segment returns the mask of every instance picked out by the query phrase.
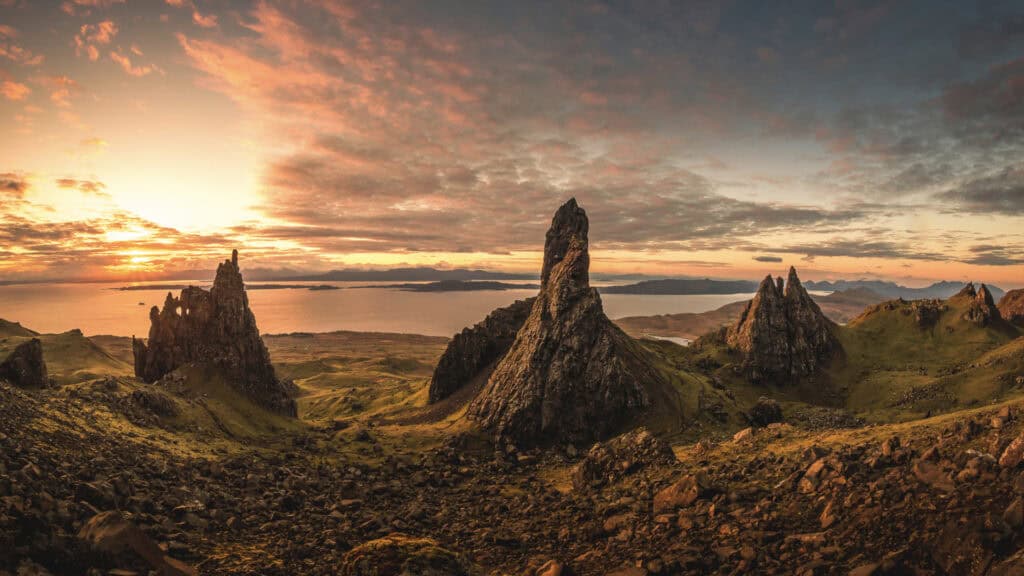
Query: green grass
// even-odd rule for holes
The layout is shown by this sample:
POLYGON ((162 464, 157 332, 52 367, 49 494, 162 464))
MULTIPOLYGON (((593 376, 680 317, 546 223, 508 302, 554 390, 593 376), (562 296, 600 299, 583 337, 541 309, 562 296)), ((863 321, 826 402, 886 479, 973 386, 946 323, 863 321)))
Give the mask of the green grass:
POLYGON ((68 384, 100 378, 107 375, 120 376, 131 376, 134 371, 131 365, 116 358, 76 329, 62 334, 46 334, 23 336, 10 336, 0 339, 0 358, 6 357, 16 346, 33 337, 38 337, 42 343, 44 360, 47 365, 49 376, 59 384, 68 384))

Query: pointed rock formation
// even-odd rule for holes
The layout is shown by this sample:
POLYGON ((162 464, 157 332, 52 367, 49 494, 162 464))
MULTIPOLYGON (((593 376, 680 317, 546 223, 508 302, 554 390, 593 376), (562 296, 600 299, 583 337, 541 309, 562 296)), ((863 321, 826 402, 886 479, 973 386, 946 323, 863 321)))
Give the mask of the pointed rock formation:
POLYGON ((728 330, 726 337, 728 344, 744 353, 743 369, 749 379, 755 382, 769 382, 784 383, 794 381, 813 373, 839 346, 835 333, 835 324, 827 319, 801 284, 795 269, 791 267, 788 280, 784 283, 781 277, 774 281, 770 275, 763 280, 756 295, 747 305, 736 324, 728 330))
POLYGON ((296 406, 285 385, 277 379, 266 348, 260 336, 253 313, 250 308, 238 264, 237 249, 231 259, 219 264, 211 291, 196 287, 185 288, 178 299, 168 293, 162 312, 155 305, 150 312, 151 326, 147 343, 133 339, 136 376, 151 384, 181 366, 193 363, 212 364, 221 369, 230 383, 257 403, 273 411, 290 416, 296 416, 296 406))
POLYGON ((1002 297, 998 305, 1000 315, 1006 320, 1018 325, 1024 326, 1024 289, 1016 289, 1008 292, 1002 297))
POLYGON ((507 354, 499 361, 482 392, 469 406, 468 414, 499 439, 508 440, 520 446, 590 442, 609 436, 648 407, 649 397, 645 387, 664 384, 664 377, 656 370, 646 352, 605 317, 598 292, 589 285, 588 219, 573 198, 557 210, 546 237, 541 290, 507 354))
POLYGON ((15 386, 26 388, 36 388, 48 386, 49 382, 46 365, 43 356, 41 341, 37 338, 32 338, 17 346, 0 365, 0 380, 5 380, 15 386))
POLYGON ((482 321, 472 327, 464 329, 453 337, 439 361, 431 379, 429 391, 429 402, 434 403, 443 400, 474 380, 487 378, 496 362, 505 355, 515 339, 517 333, 528 317, 535 297, 515 302, 509 306, 494 310, 482 321))
POLYGON ((999 310, 996 306, 992 294, 983 283, 976 291, 973 283, 969 283, 952 299, 969 299, 969 306, 962 316, 966 320, 982 326, 986 326, 1002 318, 999 310))

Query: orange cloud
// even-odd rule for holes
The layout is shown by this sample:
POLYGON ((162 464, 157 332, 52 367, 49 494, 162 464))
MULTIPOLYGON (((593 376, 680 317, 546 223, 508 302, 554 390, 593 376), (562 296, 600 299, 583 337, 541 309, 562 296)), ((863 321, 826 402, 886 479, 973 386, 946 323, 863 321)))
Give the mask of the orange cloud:
POLYGON ((22 47, 13 41, 19 36, 18 30, 8 25, 0 25, 0 56, 21 65, 30 66, 39 66, 44 60, 44 56, 40 54, 36 54, 29 50, 22 47))
POLYGON ((8 81, 3 81, 0 85, 0 93, 9 100, 15 101, 19 101, 24 99, 31 93, 31 89, 27 86, 18 82, 8 81))
POLYGON ((204 15, 199 12, 198 9, 193 9, 193 22, 199 26, 205 28, 215 28, 218 24, 218 20, 217 16, 212 14, 204 15))
POLYGON ((162 71, 155 65, 134 65, 129 57, 113 50, 110 54, 110 58, 122 68, 127 73, 132 76, 139 77, 146 76, 156 71, 162 71))
POLYGON ((100 54, 97 46, 109 44, 113 38, 118 32, 118 27, 113 21, 108 20, 93 24, 82 25, 79 32, 75 37, 76 55, 80 55, 84 52, 92 62, 99 59, 100 54))

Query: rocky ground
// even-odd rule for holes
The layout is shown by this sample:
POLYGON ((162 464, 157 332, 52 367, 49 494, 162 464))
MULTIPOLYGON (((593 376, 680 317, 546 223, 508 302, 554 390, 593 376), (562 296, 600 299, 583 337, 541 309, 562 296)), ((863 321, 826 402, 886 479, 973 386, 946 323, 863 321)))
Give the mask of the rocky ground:
POLYGON ((336 427, 307 427, 255 446, 201 444, 162 429, 163 415, 128 392, 129 386, 101 381, 69 390, 25 391, 0 383, 0 565, 13 574, 85 574, 91 566, 111 574, 145 573, 155 565, 136 554, 105 552, 93 533, 104 512, 114 511, 158 547, 163 573, 238 574, 361 574, 359 561, 377 553, 392 558, 416 557, 430 567, 411 573, 548 574, 764 573, 769 574, 1019 574, 1024 562, 1016 553, 1024 543, 1024 489, 1022 423, 1011 404, 896 425, 810 431, 780 423, 725 439, 675 447, 678 462, 639 442, 586 455, 567 449, 497 455, 470 436, 453 436, 443 445, 424 451, 402 449, 400 437, 377 427, 353 423, 347 451, 335 448, 336 427), (586 479, 573 481, 575 468, 588 459, 586 479))

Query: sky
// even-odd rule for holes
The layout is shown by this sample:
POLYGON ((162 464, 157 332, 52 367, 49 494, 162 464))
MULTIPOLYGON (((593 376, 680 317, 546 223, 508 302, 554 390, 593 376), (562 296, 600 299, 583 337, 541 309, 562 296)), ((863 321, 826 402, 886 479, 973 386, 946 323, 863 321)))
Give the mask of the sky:
POLYGON ((574 196, 588 212, 594 272, 754 279, 796 265, 804 279, 881 278, 917 285, 944 278, 1024 286, 1024 9, 1020 2, 838 0, 795 2, 649 0, 642 2, 447 1, 0 0, 0 279, 142 279, 213 266, 237 246, 245 268, 308 270, 416 265, 539 271, 544 232, 557 205, 574 196))

